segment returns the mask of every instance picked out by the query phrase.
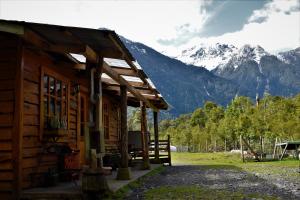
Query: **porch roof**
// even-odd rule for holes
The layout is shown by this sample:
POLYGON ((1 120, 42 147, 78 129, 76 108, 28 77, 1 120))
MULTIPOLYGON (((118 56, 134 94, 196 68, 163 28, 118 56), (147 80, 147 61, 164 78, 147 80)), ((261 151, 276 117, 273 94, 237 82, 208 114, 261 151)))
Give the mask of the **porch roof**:
POLYGON ((16 34, 23 38, 25 42, 29 44, 33 48, 46 51, 58 55, 62 61, 70 62, 74 64, 74 68, 83 70, 86 69, 86 63, 78 60, 71 54, 76 54, 85 56, 87 60, 98 64, 98 57, 105 57, 103 64, 103 72, 109 76, 102 79, 105 84, 104 89, 119 93, 119 85, 126 85, 130 94, 128 97, 130 101, 135 101, 138 106, 140 101, 144 101, 148 107, 155 109, 153 110, 163 109, 167 109, 168 105, 154 85, 129 51, 122 42, 118 35, 114 31, 105 29, 95 29, 75 27, 35 23, 19 21, 0 20, 0 31, 16 34))

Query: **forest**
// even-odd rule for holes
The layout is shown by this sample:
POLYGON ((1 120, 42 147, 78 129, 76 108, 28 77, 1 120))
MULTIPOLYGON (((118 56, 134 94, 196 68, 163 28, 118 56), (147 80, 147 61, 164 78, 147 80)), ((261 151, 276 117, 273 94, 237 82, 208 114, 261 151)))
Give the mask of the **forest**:
MULTIPOLYGON (((211 101, 207 101, 203 107, 197 109, 192 113, 182 115, 175 119, 166 119, 159 122, 159 130, 160 138, 164 138, 169 134, 173 145, 177 147, 177 151, 200 152, 207 152, 226 151, 239 148, 239 142, 240 134, 255 149, 259 151, 271 152, 274 146, 275 141, 279 142, 300 140, 300 94, 294 97, 287 98, 265 94, 263 98, 252 101, 249 97, 239 96, 235 97, 227 107, 222 107, 211 101)), ((139 130, 139 110, 135 110, 130 117, 128 122, 129 130, 139 130)), ((150 119, 148 122, 149 131, 153 133, 153 126, 150 119)))

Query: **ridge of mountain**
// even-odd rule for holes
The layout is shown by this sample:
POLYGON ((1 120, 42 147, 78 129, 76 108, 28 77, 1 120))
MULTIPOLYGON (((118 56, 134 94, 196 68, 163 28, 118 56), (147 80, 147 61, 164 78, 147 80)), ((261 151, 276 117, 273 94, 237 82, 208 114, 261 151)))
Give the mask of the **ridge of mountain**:
POLYGON ((191 112, 198 107, 201 107, 207 101, 213 101, 221 105, 225 106, 237 95, 242 95, 250 97, 254 100, 257 94, 261 98, 266 92, 272 95, 285 96, 287 97, 297 95, 300 91, 300 48, 295 49, 290 51, 282 52, 277 55, 273 55, 267 52, 260 46, 253 47, 249 45, 245 45, 241 48, 237 48, 232 45, 218 44, 218 51, 211 47, 209 51, 200 51, 193 49, 188 53, 193 52, 193 56, 202 57, 209 56, 212 60, 215 55, 226 57, 221 64, 219 64, 210 71, 202 66, 196 66, 167 56, 141 43, 131 41, 121 36, 121 38, 125 45, 137 60, 144 70, 154 83, 163 96, 170 105, 170 109, 167 113, 174 117, 182 114, 191 112))
POLYGON ((141 43, 131 41, 123 37, 121 38, 125 45, 137 60, 145 72, 150 78, 160 92, 170 105, 170 109, 168 112, 173 116, 177 116, 180 114, 192 112, 196 108, 201 106, 208 100, 216 102, 221 105, 227 105, 236 94, 249 95, 248 91, 238 87, 231 81, 215 75, 213 73, 202 67, 197 67, 192 65, 188 65, 176 59, 168 57, 141 43))

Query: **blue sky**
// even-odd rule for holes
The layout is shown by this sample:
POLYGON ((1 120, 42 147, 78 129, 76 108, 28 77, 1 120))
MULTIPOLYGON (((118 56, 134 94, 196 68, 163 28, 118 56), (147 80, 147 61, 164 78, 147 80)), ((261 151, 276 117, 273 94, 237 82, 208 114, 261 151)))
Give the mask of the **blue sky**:
POLYGON ((94 28, 104 27, 115 30, 118 33, 132 40, 141 42, 167 54, 173 56, 180 50, 198 43, 207 43, 212 44, 217 42, 232 44, 238 46, 245 44, 260 45, 270 52, 277 52, 281 50, 293 49, 300 46, 300 9, 299 0, 180 0, 143 0, 104 0, 100 1, 92 0, 67 0, 63 1, 53 0, 33 0, 29 1, 25 0, 0 0, 0 18, 27 21, 94 28))

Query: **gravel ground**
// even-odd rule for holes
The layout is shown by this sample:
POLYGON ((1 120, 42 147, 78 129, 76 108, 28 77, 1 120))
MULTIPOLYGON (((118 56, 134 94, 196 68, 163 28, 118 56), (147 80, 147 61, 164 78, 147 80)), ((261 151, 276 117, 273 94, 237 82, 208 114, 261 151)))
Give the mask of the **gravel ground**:
POLYGON ((168 167, 161 173, 145 178, 142 182, 141 186, 129 192, 126 199, 130 200, 137 199, 143 199, 143 193, 149 189, 150 189, 162 186, 186 186, 191 185, 211 188, 212 189, 222 189, 235 192, 239 191, 245 194, 256 193, 266 195, 270 195, 278 197, 282 199, 300 199, 300 180, 293 183, 271 175, 256 174, 252 174, 239 170, 232 169, 212 168, 201 166, 171 166, 173 167, 168 167))

